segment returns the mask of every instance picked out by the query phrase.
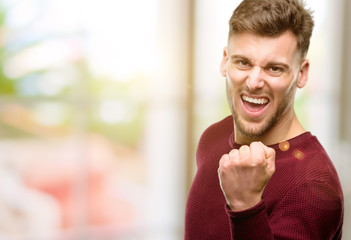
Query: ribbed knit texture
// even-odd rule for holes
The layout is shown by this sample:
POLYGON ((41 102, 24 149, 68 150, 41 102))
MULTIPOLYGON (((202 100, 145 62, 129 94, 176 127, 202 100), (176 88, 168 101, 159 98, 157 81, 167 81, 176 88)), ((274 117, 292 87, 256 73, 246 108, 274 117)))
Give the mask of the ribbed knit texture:
POLYGON ((221 156, 234 148, 238 148, 241 146, 233 142, 233 117, 228 117, 209 127, 202 135, 199 143, 196 156, 197 166, 197 172, 190 191, 186 208, 185 235, 185 240, 225 240, 229 239, 242 240, 247 239, 251 240, 280 239, 309 239, 314 240, 341 239, 343 219, 343 196, 340 183, 335 168, 317 138, 307 132, 283 143, 270 146, 276 150, 276 171, 264 190, 262 201, 251 209, 239 212, 230 211, 226 205, 224 197, 220 188, 217 171, 221 156))

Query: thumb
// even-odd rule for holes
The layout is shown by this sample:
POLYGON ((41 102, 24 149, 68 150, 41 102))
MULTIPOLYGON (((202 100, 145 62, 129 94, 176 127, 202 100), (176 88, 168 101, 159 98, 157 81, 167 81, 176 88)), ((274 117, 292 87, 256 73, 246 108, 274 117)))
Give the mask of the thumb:
POLYGON ((262 143, 261 144, 265 152, 265 156, 267 163, 267 168, 268 170, 272 175, 275 171, 275 151, 274 149, 267 146, 262 143))

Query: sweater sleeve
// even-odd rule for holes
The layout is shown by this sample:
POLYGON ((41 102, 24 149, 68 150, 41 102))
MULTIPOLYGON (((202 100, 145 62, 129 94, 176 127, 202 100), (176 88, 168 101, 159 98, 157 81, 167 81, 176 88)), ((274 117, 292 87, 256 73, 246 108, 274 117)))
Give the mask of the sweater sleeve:
POLYGON ((297 239, 310 240, 341 239, 341 233, 343 218, 343 199, 341 195, 331 187, 328 183, 320 181, 308 181, 293 188, 274 206, 272 211, 268 214, 264 200, 252 208, 241 212, 234 212, 227 208, 225 208, 230 220, 232 239, 260 239, 264 240, 269 239, 297 239))
POLYGON ((242 211, 234 212, 236 211, 231 211, 227 205, 225 207, 230 220, 231 235, 232 239, 261 239, 263 240, 274 239, 271 230, 269 223, 265 202, 262 201, 255 206, 249 209, 242 211))

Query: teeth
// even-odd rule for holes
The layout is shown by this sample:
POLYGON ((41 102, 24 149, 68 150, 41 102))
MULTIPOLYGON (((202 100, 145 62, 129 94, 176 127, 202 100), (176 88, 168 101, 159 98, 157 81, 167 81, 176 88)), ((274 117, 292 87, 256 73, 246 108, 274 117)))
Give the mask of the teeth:
POLYGON ((245 101, 256 104, 260 104, 262 105, 268 103, 268 99, 264 98, 251 98, 247 96, 242 96, 242 99, 245 101))

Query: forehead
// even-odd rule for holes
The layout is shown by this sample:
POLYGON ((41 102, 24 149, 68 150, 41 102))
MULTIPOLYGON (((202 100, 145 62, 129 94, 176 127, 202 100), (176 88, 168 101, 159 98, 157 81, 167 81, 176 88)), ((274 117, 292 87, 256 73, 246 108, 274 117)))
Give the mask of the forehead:
POLYGON ((286 31, 278 36, 271 37, 261 36, 250 32, 236 33, 231 36, 228 41, 228 48, 230 57, 234 55, 241 55, 254 61, 258 63, 263 63, 269 61, 280 61, 290 65, 292 65, 297 57, 297 41, 295 36, 290 31, 286 31))

